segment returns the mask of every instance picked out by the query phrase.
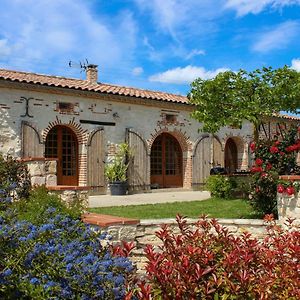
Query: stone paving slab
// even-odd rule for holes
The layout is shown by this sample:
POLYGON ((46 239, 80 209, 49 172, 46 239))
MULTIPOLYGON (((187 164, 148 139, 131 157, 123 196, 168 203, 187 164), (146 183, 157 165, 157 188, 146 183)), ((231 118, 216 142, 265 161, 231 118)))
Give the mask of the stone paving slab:
POLYGON ((99 207, 120 206, 133 205, 152 204, 172 202, 197 201, 205 200, 211 197, 209 191, 201 191, 183 190, 181 191, 176 191, 160 192, 156 191, 152 193, 135 194, 131 195, 117 196, 105 195, 89 196, 89 208, 99 207))

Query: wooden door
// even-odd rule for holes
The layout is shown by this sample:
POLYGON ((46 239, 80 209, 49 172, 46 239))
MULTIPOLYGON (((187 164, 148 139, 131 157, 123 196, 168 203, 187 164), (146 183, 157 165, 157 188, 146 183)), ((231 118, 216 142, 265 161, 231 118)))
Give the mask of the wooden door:
POLYGON ((180 146, 177 140, 170 134, 164 133, 157 137, 154 142, 151 149, 151 184, 156 184, 160 187, 182 187, 183 183, 182 168, 182 151, 180 146))
POLYGON ((230 173, 234 173, 236 170, 238 166, 237 149, 236 143, 235 143, 233 139, 229 138, 226 143, 225 148, 225 166, 226 170, 230 173))
POLYGON ((193 157, 192 155, 193 161, 193 174, 192 185, 195 187, 200 187, 204 185, 207 177, 210 175, 211 168, 218 165, 223 166, 224 154, 221 143, 216 137, 212 137, 208 135, 203 135, 194 146, 193 157), (213 148, 213 155, 212 157, 211 152, 213 148), (213 145, 210 144, 213 143, 213 145))
POLYGON ((105 160, 104 141, 104 132, 103 128, 99 128, 92 133, 88 142, 87 157, 87 180, 88 186, 92 187, 92 193, 96 194, 105 193, 104 165, 105 160))
POLYGON ((193 169, 192 168, 193 172, 192 184, 195 188, 203 186, 206 178, 209 176, 211 167, 212 167, 211 162, 210 164, 211 158, 211 139, 209 135, 206 135, 201 138, 197 142, 194 147, 193 156, 193 165, 192 163, 193 169))
POLYGON ((57 185, 69 185, 74 186, 78 185, 78 142, 76 136, 72 130, 67 127, 63 126, 56 126, 50 130, 48 134, 46 139, 45 150, 45 157, 50 158, 58 158, 57 169, 57 185))
POLYGON ((128 177, 129 191, 134 191, 145 190, 150 189, 150 171, 149 173, 150 158, 145 140, 138 133, 131 129, 127 129, 126 138, 133 156, 130 158, 128 172, 128 177))
POLYGON ((43 154, 44 146, 40 139, 40 137, 37 131, 30 123, 23 121, 22 124, 22 157, 25 158, 34 158, 43 157, 43 154))
POLYGON ((215 137, 214 136, 213 143, 213 167, 218 166, 218 165, 223 167, 224 166, 223 161, 224 163, 224 151, 223 153, 221 142, 215 137))

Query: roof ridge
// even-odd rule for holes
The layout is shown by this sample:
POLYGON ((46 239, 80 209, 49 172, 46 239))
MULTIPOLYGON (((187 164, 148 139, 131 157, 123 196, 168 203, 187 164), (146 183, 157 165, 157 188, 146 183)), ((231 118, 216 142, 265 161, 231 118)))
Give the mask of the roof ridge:
POLYGON ((135 87, 131 87, 114 84, 98 82, 96 83, 92 83, 86 80, 66 77, 62 76, 42 74, 31 72, 20 71, 4 69, 0 69, 0 79, 7 80, 29 83, 30 84, 36 84, 60 87, 73 89, 73 88, 77 89, 86 90, 98 93, 103 93, 134 97, 148 99, 171 102, 176 103, 189 104, 187 96, 165 92, 139 88, 135 87))
POLYGON ((172 93, 162 91, 146 89, 137 87, 127 86, 115 84, 113 84, 101 82, 100 84, 102 85, 115 87, 122 88, 126 88, 133 89, 137 90, 142 91, 153 93, 157 93, 162 94, 176 96, 187 98, 185 95, 183 95, 172 93))
POLYGON ((39 76, 43 77, 54 78, 70 80, 82 81, 86 81, 85 80, 71 77, 67 77, 58 75, 52 75, 40 73, 33 72, 21 71, 6 69, 0 68, 0 71, 12 72, 18 74, 23 74, 39 76))
MULTIPOLYGON (((21 71, 6 69, 0 68, 0 71, 8 72, 12 72, 16 74, 20 74, 33 75, 41 77, 53 78, 69 80, 72 80, 80 82, 88 82, 84 79, 81 79, 57 75, 52 75, 39 73, 33 72, 21 71)), ((98 82, 95 84, 100 85, 102 85, 120 88, 134 89, 136 90, 143 91, 151 93, 157 93, 167 95, 176 96, 186 98, 188 98, 184 95, 167 92, 155 90, 146 89, 138 87, 129 86, 114 84, 110 83, 98 82)))
POLYGON ((284 113, 278 113, 276 116, 276 114, 273 116, 283 118, 296 120, 300 120, 300 116, 292 115, 286 114, 288 113, 282 114, 284 113))

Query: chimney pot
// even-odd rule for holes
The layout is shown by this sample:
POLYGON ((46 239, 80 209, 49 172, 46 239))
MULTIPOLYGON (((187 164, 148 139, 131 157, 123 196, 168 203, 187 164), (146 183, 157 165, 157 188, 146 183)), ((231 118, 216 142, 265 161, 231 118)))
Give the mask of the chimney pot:
POLYGON ((97 83, 98 81, 98 68, 97 70, 98 65, 93 64, 89 64, 86 69, 86 80, 90 83, 97 83))

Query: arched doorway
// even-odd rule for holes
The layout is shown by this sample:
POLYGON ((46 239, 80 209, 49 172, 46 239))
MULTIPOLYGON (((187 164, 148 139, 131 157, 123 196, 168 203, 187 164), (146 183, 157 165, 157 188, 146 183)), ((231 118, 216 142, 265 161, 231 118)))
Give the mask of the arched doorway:
POLYGON ((229 138, 226 143, 225 148, 225 169, 230 173, 232 173, 236 171, 238 167, 238 155, 237 146, 235 142, 232 138, 229 138))
POLYGON ((65 126, 54 126, 49 132, 46 138, 45 149, 45 158, 57 158, 57 185, 70 185, 74 186, 78 185, 78 143, 77 138, 74 132, 69 128, 65 126))
POLYGON ((183 183, 182 160, 182 150, 177 140, 171 135, 167 133, 163 133, 156 138, 151 148, 151 184, 156 185, 160 188, 175 187, 182 187, 183 183))

